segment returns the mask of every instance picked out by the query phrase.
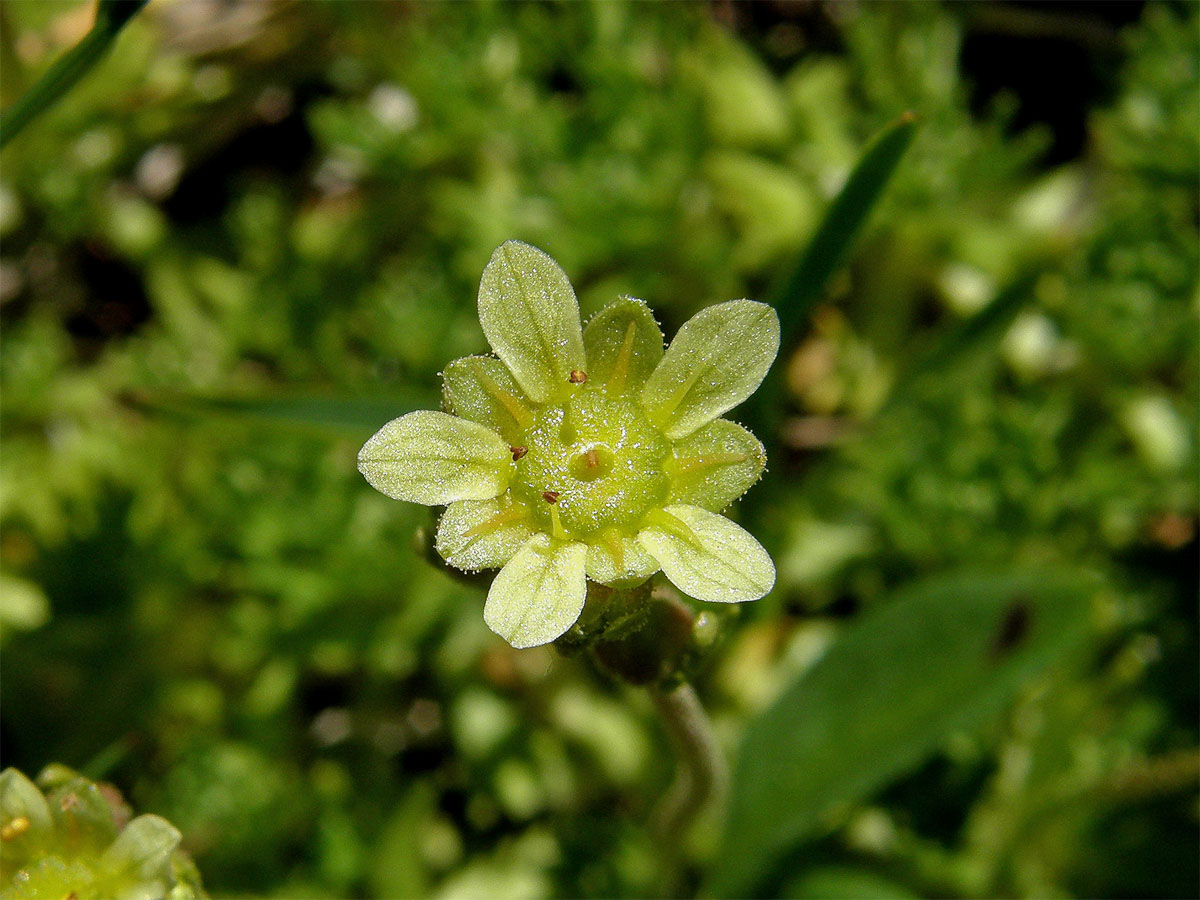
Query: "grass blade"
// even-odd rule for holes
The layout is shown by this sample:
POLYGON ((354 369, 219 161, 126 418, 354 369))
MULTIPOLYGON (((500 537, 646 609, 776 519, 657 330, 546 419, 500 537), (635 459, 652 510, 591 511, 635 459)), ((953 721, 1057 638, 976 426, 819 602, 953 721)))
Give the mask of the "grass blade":
POLYGON ((52 106, 98 63, 121 30, 149 0, 100 0, 93 26, 77 45, 56 61, 40 79, 7 110, 0 114, 0 147, 7 145, 27 125, 43 112, 52 106))

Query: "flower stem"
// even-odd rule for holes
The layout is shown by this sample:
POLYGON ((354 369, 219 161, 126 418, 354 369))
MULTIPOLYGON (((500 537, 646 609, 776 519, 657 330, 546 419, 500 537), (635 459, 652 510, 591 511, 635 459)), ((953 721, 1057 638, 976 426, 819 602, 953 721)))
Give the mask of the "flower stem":
POLYGON ((693 819, 709 803, 723 799, 728 788, 728 768, 712 729, 711 723, 695 691, 689 683, 685 682, 667 692, 657 687, 650 687, 650 695, 679 753, 679 766, 676 780, 661 802, 655 817, 655 829, 670 844, 682 842, 693 819))

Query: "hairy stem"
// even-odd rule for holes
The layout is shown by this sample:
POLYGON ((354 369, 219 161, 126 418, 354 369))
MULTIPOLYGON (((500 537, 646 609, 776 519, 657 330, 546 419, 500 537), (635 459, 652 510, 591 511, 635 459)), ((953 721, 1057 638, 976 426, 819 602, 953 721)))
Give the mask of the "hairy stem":
POLYGON ((722 799, 727 791, 728 781, 727 765, 715 738, 710 721, 691 685, 685 682, 672 690, 664 691, 656 687, 650 687, 650 694, 679 753, 679 766, 676 780, 656 810, 655 825, 660 835, 672 842, 682 841, 688 827, 697 815, 708 803, 722 799))

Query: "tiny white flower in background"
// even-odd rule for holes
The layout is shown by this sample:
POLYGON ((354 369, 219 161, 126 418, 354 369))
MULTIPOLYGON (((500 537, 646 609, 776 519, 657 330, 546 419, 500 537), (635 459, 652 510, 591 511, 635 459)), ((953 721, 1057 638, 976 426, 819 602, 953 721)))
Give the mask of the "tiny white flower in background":
POLYGON ((600 312, 582 329, 575 294, 563 270, 545 252, 512 240, 496 250, 483 273, 479 295, 479 322, 497 357, 469 357, 453 361, 444 371, 445 412, 417 411, 388 422, 358 453, 359 469, 376 490, 399 500, 447 507, 437 530, 436 549, 449 564, 468 571, 502 567, 491 585, 484 610, 486 624, 516 647, 530 647, 556 640, 574 624, 584 607, 588 580, 620 587, 636 586, 660 570, 681 592, 702 601, 739 602, 761 598, 774 586, 775 568, 768 554, 748 532, 719 513, 759 479, 766 462, 762 444, 744 427, 719 417, 755 392, 778 352, 780 324, 772 307, 744 299, 707 307, 684 324, 668 349, 651 312, 642 301, 623 297, 600 312))

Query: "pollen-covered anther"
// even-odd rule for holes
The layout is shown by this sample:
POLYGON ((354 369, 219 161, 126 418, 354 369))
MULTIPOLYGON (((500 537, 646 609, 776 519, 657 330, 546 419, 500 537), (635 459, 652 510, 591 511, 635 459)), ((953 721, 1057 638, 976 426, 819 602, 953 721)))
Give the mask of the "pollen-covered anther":
POLYGON ((518 461, 524 457, 528 452, 528 448, 524 446, 511 446, 510 449, 513 461, 518 461))
POLYGON ((10 841, 18 837, 29 829, 31 824, 30 820, 24 816, 18 816, 0 828, 0 840, 6 841, 10 841))
POLYGON ((571 370, 568 381, 573 384, 582 384, 587 382, 588 378, 587 374, 581 370, 571 370))
POLYGON ((545 491, 542 495, 543 500, 550 504, 556 504, 559 498, 560 493, 556 491, 545 491))

